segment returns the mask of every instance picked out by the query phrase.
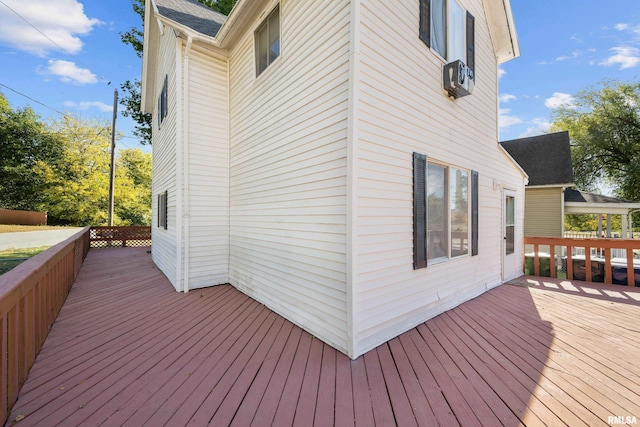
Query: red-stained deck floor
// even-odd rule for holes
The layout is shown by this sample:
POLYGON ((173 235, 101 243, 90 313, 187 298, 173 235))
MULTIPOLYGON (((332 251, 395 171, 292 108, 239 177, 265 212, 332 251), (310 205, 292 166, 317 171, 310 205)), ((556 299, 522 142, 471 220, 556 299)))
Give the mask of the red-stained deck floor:
POLYGON ((534 425, 603 426, 640 417, 640 291, 633 288, 521 277, 514 285, 502 285, 411 330, 353 361, 228 285, 177 294, 143 249, 92 249, 9 417, 8 424, 19 420, 18 425, 194 426, 385 425, 413 426, 534 425))

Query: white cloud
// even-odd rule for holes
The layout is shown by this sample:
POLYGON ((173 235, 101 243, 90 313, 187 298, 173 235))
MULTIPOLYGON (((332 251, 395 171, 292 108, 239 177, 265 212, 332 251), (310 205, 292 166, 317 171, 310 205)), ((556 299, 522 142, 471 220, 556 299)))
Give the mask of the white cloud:
POLYGON ((97 25, 102 23, 97 19, 85 16, 83 5, 77 0, 2 0, 5 6, 0 8, 0 42, 4 42, 13 47, 40 56, 44 56, 50 51, 57 51, 64 50, 72 54, 78 53, 82 48, 83 44, 78 36, 87 35, 97 25))
POLYGON ((512 126, 517 124, 522 123, 522 119, 516 116, 512 116, 508 115, 511 111, 510 109, 499 109, 499 125, 500 129, 512 126))
POLYGON ((82 110, 88 110, 94 108, 96 108, 102 112, 113 112, 113 106, 104 103, 99 101, 84 101, 77 103, 71 101, 67 101, 63 103, 66 107, 75 108, 82 110))
POLYGON ((504 77, 507 73, 503 68, 499 67, 498 70, 498 78, 500 78, 504 77))
POLYGON ((614 26, 615 29, 619 31, 623 31, 629 29, 629 24, 623 23, 619 23, 614 26))
POLYGON ((523 138, 541 135, 546 133, 551 127, 551 123, 545 118, 534 118, 531 123, 536 126, 529 127, 523 134, 519 135, 519 138, 523 138))
POLYGON ((574 108, 574 99, 571 95, 563 93, 558 92, 554 92, 553 96, 545 100, 545 106, 550 109, 553 109, 561 107, 574 108))
POLYGON ((499 96, 499 101, 502 103, 506 103, 510 101, 518 99, 517 98, 517 97, 511 94, 503 94, 499 96))
POLYGON ((555 61, 563 61, 571 59, 575 59, 579 57, 582 54, 581 51, 577 50, 572 52, 571 55, 563 55, 556 58, 555 61))
POLYGON ((610 50, 616 53, 600 63, 600 65, 608 66, 619 65, 621 70, 635 67, 640 65, 640 51, 638 48, 627 46, 612 47, 610 50))
POLYGON ((97 82, 97 76, 88 69, 84 68, 78 68, 74 62, 59 60, 49 60, 46 73, 52 75, 59 77, 61 81, 68 83, 73 83, 79 85, 93 84, 97 82))

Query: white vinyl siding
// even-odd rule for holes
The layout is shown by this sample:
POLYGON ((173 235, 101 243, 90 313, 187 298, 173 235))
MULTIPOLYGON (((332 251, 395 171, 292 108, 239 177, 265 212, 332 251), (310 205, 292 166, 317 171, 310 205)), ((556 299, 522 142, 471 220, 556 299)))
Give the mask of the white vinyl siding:
MULTIPOLYGON (((255 76, 253 31, 249 31, 231 52, 230 59, 230 205, 231 211, 230 246, 230 282, 238 288, 342 351, 347 351, 346 239, 346 174, 349 49, 349 2, 340 0, 284 1, 280 3, 281 55, 259 77, 255 76)), ((265 15, 275 6, 273 2, 265 6, 265 15)))
MULTIPOLYGON (((155 113, 153 117, 152 129, 153 135, 152 194, 157 195, 167 191, 167 229, 152 226, 152 258, 155 263, 177 289, 178 285, 176 281, 177 271, 177 232, 176 204, 177 200, 176 173, 176 141, 177 135, 176 124, 178 105, 176 104, 177 84, 176 71, 177 43, 173 31, 165 31, 160 40, 159 62, 155 81, 157 86, 153 89, 158 96, 153 97, 158 100, 167 76, 167 115, 163 120, 162 127, 158 126, 159 118, 155 113)), ((157 197, 153 197, 153 218, 157 218, 157 197)))
POLYGON ((525 204, 524 235, 538 237, 562 237, 562 226, 564 219, 562 213, 563 194, 561 187, 551 187, 547 188, 527 188, 525 191, 525 204))
MULTIPOLYGON (((357 187, 354 191, 357 196, 356 242, 355 293, 354 335, 358 337, 355 353, 360 354, 434 316, 501 283, 502 271, 502 187, 518 191, 518 201, 523 195, 523 175, 497 147, 497 72, 485 72, 477 82, 472 96, 452 102, 442 91, 442 63, 416 35, 419 24, 419 3, 390 3, 381 0, 362 2, 360 98, 358 109, 357 187), (479 171, 479 255, 459 257, 424 269, 414 270, 412 260, 412 152, 427 153, 428 157, 463 169, 479 171)), ((463 6, 476 16, 476 67, 485 70, 498 70, 481 0, 466 1, 463 6)), ((522 220, 522 204, 519 204, 517 219, 522 220)))
POLYGON ((192 45, 185 68, 185 95, 187 99, 184 120, 188 124, 185 129, 188 148, 184 155, 188 160, 184 173, 189 175, 185 183, 189 184, 185 195, 185 238, 188 230, 188 274, 188 289, 228 283, 229 243, 229 183, 228 150, 228 108, 227 63, 226 59, 217 58, 203 49, 192 45))

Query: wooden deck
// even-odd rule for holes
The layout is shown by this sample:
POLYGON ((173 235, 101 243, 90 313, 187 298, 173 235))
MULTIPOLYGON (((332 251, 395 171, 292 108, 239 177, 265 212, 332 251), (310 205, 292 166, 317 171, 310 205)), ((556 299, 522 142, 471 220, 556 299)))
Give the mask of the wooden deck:
POLYGON ((535 425, 605 426, 613 423, 611 417, 640 417, 640 290, 622 286, 562 282, 554 279, 520 278, 515 285, 503 285, 425 323, 353 361, 228 285, 179 294, 154 266, 144 248, 112 248, 91 251, 10 415, 8 424, 18 421, 20 425, 191 426, 388 425, 412 426, 535 425))

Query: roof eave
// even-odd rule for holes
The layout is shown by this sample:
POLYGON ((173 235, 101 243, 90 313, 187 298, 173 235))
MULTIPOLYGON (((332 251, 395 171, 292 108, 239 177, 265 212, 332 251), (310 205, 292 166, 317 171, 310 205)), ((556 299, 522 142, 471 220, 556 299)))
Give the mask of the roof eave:
POLYGON ((500 143, 497 144, 502 153, 516 166, 516 167, 521 173, 523 176, 525 180, 525 186, 527 185, 529 180, 529 176, 526 172, 522 167, 500 143))
POLYGON ((490 25, 490 30, 498 63, 502 63, 520 56, 520 51, 518 38, 510 2, 510 0, 484 0, 485 8, 487 12, 490 25))
POLYGON ((144 113, 152 113, 155 101, 153 95, 153 89, 155 85, 155 71, 157 64, 157 45, 160 39, 154 35, 159 31, 160 21, 156 22, 157 11, 157 7, 154 0, 145 0, 145 8, 143 45, 142 68, 141 91, 141 108, 144 113))
POLYGON ((563 189, 576 186, 575 185, 575 183, 572 182, 568 183, 562 183, 546 184, 528 185, 527 188, 533 189, 554 188, 563 188, 563 189))

